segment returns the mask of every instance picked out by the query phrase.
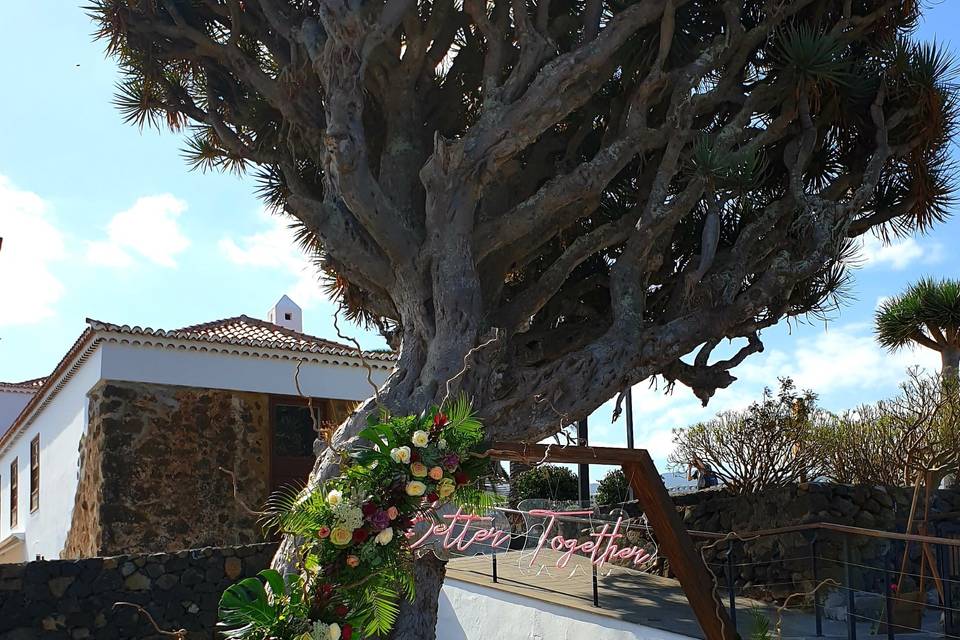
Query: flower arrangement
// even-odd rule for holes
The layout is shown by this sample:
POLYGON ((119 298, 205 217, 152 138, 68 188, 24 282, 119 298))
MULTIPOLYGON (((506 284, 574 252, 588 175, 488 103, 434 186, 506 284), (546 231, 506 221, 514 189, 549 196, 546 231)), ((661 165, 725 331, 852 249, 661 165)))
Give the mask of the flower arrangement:
POLYGON ((497 503, 496 495, 479 489, 479 479, 490 471, 489 459, 482 455, 483 429, 465 398, 444 409, 435 407, 421 416, 392 417, 384 413, 373 417, 358 436, 366 444, 341 453, 340 476, 299 492, 283 492, 270 498, 265 523, 276 532, 298 536, 297 572, 286 576, 270 569, 227 588, 220 602, 220 625, 228 639, 244 640, 355 640, 386 635, 396 623, 401 595, 411 601, 415 597, 412 569, 413 555, 407 535, 418 520, 436 517, 435 508, 449 501, 466 511, 485 512, 497 503))

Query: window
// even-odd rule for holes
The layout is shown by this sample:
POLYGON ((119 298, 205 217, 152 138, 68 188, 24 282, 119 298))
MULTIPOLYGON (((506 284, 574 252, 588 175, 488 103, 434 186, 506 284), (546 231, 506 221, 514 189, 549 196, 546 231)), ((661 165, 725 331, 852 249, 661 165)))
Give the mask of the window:
POLYGON ((284 315, 285 320, 290 321, 288 320, 292 320, 292 313, 288 312, 285 312, 284 315))
POLYGON ((10 528, 13 529, 17 527, 18 523, 18 459, 16 458, 11 462, 10 471, 10 528))
POLYGON ((39 508, 40 489, 40 437, 38 433, 31 442, 30 449, 30 509, 31 513, 35 511, 39 508))
POLYGON ((309 407, 304 405, 295 405, 275 404, 274 413, 273 451, 275 456, 282 457, 314 457, 313 444, 318 435, 314 428, 309 407))

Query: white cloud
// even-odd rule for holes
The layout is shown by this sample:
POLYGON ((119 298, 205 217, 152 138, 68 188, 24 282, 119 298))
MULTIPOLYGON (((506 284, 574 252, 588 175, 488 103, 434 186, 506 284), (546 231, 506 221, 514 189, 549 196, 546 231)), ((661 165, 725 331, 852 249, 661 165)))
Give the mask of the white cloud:
POLYGON ((896 270, 903 270, 915 262, 920 261, 926 264, 936 263, 942 259, 943 247, 938 243, 933 242, 922 245, 911 237, 896 240, 888 244, 873 235, 864 235, 861 242, 860 255, 864 267, 886 267, 896 270))
POLYGON ((869 324, 850 324, 830 327, 814 337, 798 340, 796 348, 789 352, 778 349, 770 350, 754 360, 748 360, 737 369, 736 374, 741 380, 773 385, 778 377, 791 376, 799 388, 809 388, 821 395, 837 391, 892 389, 903 379, 905 370, 912 366, 919 366, 929 371, 936 371, 939 367, 939 359, 936 353, 924 348, 907 349, 891 354, 877 344, 869 324))
POLYGON ((5 177, 0 174, 0 236, 3 240, 0 256, 0 326, 33 324, 54 314, 54 305, 64 293, 64 287, 51 270, 51 264, 66 257, 64 237, 51 220, 48 203, 35 193, 18 189, 5 177))
POLYGON ((220 250, 226 258, 235 264, 246 266, 278 270, 287 273, 291 279, 291 284, 287 290, 288 295, 301 306, 309 307, 316 302, 327 300, 320 283, 320 273, 297 244, 289 219, 279 215, 273 215, 262 209, 258 215, 262 225, 262 230, 235 239, 229 236, 221 239, 218 244, 220 250))
POLYGON ((105 240, 88 242, 86 256, 88 261, 100 265, 119 268, 133 266, 136 262, 135 254, 157 265, 170 268, 176 266, 175 256, 185 250, 191 242, 182 232, 177 219, 188 208, 186 203, 170 194, 139 197, 130 208, 115 215, 106 226, 107 236, 105 240))
MULTIPOLYGON (((768 348, 765 352, 750 357, 732 372, 738 379, 729 388, 719 390, 704 408, 688 387, 677 384, 672 394, 665 394, 662 381, 659 389, 650 387, 646 381, 634 387, 633 400, 636 446, 647 449, 662 472, 666 470, 665 460, 673 448, 671 431, 713 418, 718 412, 744 408, 759 398, 764 387, 776 388, 778 377, 791 377, 799 388, 812 390, 821 396, 821 404, 830 410, 840 410, 894 394, 909 367, 918 366, 930 372, 939 370, 939 356, 931 350, 920 348, 904 350, 891 354, 881 348, 874 339, 871 324, 832 325, 822 332, 791 337, 787 348, 768 348)), ((591 414, 590 440, 594 445, 621 447, 626 445, 624 415, 615 423, 610 422, 614 404, 612 399, 591 414)))

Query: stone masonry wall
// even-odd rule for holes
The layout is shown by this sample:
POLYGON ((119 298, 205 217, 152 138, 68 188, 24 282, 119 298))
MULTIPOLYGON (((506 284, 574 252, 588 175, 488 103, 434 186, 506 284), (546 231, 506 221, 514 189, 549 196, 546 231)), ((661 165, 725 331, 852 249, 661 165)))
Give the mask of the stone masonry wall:
POLYGON ((130 607, 113 607, 121 601, 138 604, 151 614, 161 629, 171 631, 186 629, 190 640, 214 639, 219 598, 228 585, 268 567, 277 544, 260 544, 239 547, 197 549, 173 553, 46 561, 0 565, 0 640, 120 639, 125 640, 141 639, 158 640, 165 637, 157 633, 142 614, 130 607))
POLYGON ((85 557, 252 543, 264 540, 258 524, 233 497, 233 482, 220 468, 234 471, 241 499, 254 509, 263 504, 269 494, 269 396, 261 394, 165 385, 104 381, 90 392, 88 430, 81 445, 81 470, 71 527, 62 557, 85 557))
MULTIPOLYGON (((904 531, 914 489, 907 487, 856 486, 820 483, 805 483, 746 495, 735 496, 721 491, 704 491, 674 497, 687 529, 726 533, 732 531, 744 532, 821 522, 841 524, 885 531, 904 531)), ((735 580, 738 587, 779 597, 799 591, 807 591, 814 586, 809 533, 791 533, 735 543, 735 580)), ((898 569, 904 545, 880 539, 851 535, 847 537, 851 562, 871 567, 898 569)), ((956 513, 960 511, 960 490, 943 490, 935 493, 932 503, 930 534, 954 535, 960 528, 956 513), (953 514, 941 519, 937 514, 953 514)), ((819 563, 819 579, 832 578, 842 581, 844 568, 834 561, 842 558, 843 535, 822 532, 818 538, 818 556, 826 560, 819 563)), ((722 583, 726 584, 726 542, 703 553, 722 583)), ((853 573, 858 587, 869 588, 882 577, 881 571, 862 571, 853 573)), ((919 548, 914 544, 912 550, 913 570, 919 567, 919 548)))

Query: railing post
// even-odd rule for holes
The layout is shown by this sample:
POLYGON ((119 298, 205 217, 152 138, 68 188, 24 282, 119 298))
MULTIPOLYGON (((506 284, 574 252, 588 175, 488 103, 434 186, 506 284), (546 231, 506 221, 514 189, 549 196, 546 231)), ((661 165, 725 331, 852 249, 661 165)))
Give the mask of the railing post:
MULTIPOLYGON (((939 573, 942 579, 943 587, 943 598, 944 636, 946 638, 954 637, 953 631, 952 588, 953 587, 949 557, 949 551, 943 544, 936 544, 936 557, 939 568, 939 573)), ((942 538, 942 533, 938 532, 942 538)))
POLYGON ((815 590, 813 596, 814 602, 816 633, 816 637, 822 637, 822 607, 819 588, 820 582, 818 567, 818 540, 815 532, 811 541, 811 553, 813 577, 813 582, 815 586, 815 590))
POLYGON ((498 573, 497 558, 497 554, 495 551, 491 554, 492 560, 492 579, 493 583, 498 583, 498 573))
POLYGON ((848 611, 847 615, 848 629, 848 640, 856 640, 857 633, 856 624, 855 593, 852 584, 849 545, 848 536, 844 534, 843 541, 843 558, 845 579, 848 597, 848 611))
POLYGON ((894 640, 895 636, 893 614, 893 598, 892 594, 893 584, 892 586, 893 577, 889 570, 885 570, 885 599, 887 640, 894 640))
POLYGON ((728 541, 727 565, 726 570, 729 601, 729 617, 734 629, 737 627, 736 611, 734 561, 735 541, 732 539, 728 541))
POLYGON ((592 565, 592 584, 593 602, 593 606, 599 608, 599 593, 598 584, 597 569, 596 565, 592 565))

